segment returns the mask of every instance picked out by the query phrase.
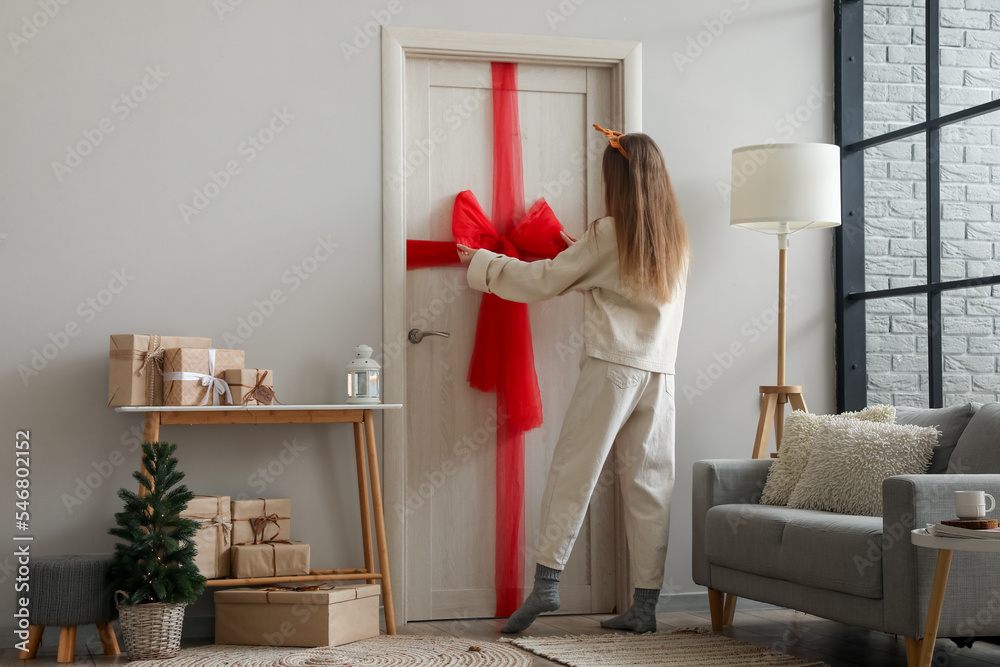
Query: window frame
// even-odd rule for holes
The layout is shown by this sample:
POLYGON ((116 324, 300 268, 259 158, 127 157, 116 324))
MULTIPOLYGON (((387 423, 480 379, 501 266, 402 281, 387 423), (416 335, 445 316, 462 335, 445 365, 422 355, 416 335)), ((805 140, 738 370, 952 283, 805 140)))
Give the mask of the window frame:
POLYGON ((835 338, 837 411, 859 410, 867 406, 867 357, 865 304, 868 300, 909 295, 927 296, 929 406, 935 408, 944 406, 941 295, 946 291, 1000 284, 1000 275, 941 282, 940 203, 940 129, 1000 109, 1000 99, 971 107, 944 116, 940 116, 940 0, 925 0, 925 121, 869 138, 864 138, 864 0, 835 0, 834 76, 835 80, 835 143, 841 147, 842 225, 835 230, 835 338), (865 289, 864 152, 867 148, 922 134, 926 136, 926 165, 927 217, 926 244, 927 282, 919 285, 870 291, 865 289))

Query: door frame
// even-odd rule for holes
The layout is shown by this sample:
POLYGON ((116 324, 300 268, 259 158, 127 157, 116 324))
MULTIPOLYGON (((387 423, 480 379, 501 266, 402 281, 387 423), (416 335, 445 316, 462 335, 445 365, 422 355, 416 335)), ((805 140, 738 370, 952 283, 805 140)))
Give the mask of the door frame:
MULTIPOLYGON (((526 62, 536 64, 610 67, 612 71, 613 109, 623 121, 622 132, 641 132, 641 42, 382 27, 382 200, 383 250, 382 281, 383 313, 383 390, 386 403, 403 403, 403 411, 384 411, 382 452, 385 519, 396 623, 406 623, 406 575, 405 512, 398 511, 405 506, 406 455, 405 428, 407 407, 405 403, 407 342, 405 250, 405 184, 398 181, 405 178, 405 77, 407 57, 526 62)), ((616 519, 617 567, 615 593, 618 609, 627 608, 631 598, 623 529, 616 519)))

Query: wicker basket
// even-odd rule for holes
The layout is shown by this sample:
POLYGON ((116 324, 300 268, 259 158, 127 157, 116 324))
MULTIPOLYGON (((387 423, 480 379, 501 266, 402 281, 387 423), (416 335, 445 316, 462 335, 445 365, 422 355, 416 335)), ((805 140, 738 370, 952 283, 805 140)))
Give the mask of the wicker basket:
POLYGON ((115 601, 118 609, 125 651, 129 660, 174 658, 179 654, 184 614, 186 603, 145 603, 132 606, 122 606, 119 599, 128 597, 123 591, 116 591, 115 601))

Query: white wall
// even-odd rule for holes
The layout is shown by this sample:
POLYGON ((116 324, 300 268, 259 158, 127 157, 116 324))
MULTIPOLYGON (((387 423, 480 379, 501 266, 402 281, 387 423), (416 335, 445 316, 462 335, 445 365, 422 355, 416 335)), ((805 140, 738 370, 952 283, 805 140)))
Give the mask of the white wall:
MULTIPOLYGON (((220 14, 226 0, 143 3, 10 0, 0 5, 3 146, 0 170, 0 286, 4 351, 0 401, 8 452, 0 457, 0 479, 5 490, 12 486, 14 430, 31 429, 31 531, 35 556, 110 550, 116 488, 129 485, 138 457, 131 444, 138 418, 113 413, 105 403, 108 333, 149 332, 211 335, 218 346, 276 289, 284 299, 242 343, 249 365, 275 369, 277 393, 285 403, 341 401, 341 369, 354 343, 381 341, 380 230, 380 57, 377 37, 347 58, 341 45, 375 27, 373 13, 391 17, 392 26, 636 40, 643 42, 643 129, 660 142, 692 233, 695 258, 678 371, 678 479, 668 574, 674 591, 698 591, 690 579, 690 468, 698 458, 749 456, 757 417, 757 385, 775 381, 775 329, 767 324, 776 290, 775 239, 728 227, 728 205, 717 188, 728 181, 730 149, 739 145, 775 140, 832 140, 832 6, 810 0, 604 1, 415 2, 411 0, 244 2, 220 14), (178 209, 232 160, 241 169, 203 211, 186 222, 178 209), (17 370, 68 326, 75 333, 37 375, 23 380, 17 370), (52 165, 102 124, 108 132, 78 166, 57 174, 52 165), (686 392, 734 342, 746 350, 699 395, 686 392), (291 116, 269 144, 255 154, 240 143, 267 126, 276 109, 291 116), (317 250, 318 238, 342 245, 303 282, 292 272, 317 250), (100 469, 109 474, 88 497, 79 482, 100 469), (134 109, 115 99, 145 83, 134 109), (128 275, 124 288, 105 292, 117 271, 128 275)), ((360 548, 349 427, 171 427, 162 436, 177 443, 189 486, 199 492, 295 497, 294 536, 331 555, 327 566, 359 561, 360 548), (284 440, 306 448, 274 481, 261 486, 257 468, 274 463, 284 440)), ((831 234, 817 231, 794 238, 790 259, 789 382, 803 383, 813 411, 833 409, 831 234)), ((0 550, 0 615, 13 611, 12 548, 0 550)), ((5 630, 0 646, 14 643, 5 630)))

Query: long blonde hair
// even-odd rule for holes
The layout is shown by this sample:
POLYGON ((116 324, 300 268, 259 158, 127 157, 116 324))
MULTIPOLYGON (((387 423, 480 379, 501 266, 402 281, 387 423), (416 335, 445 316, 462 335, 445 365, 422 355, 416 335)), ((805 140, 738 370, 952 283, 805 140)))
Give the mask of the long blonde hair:
POLYGON ((685 280, 690 257, 688 233, 660 149, 650 137, 640 132, 621 136, 618 141, 628 154, 628 159, 615 147, 609 145, 604 151, 602 168, 605 190, 606 213, 614 218, 619 258, 619 279, 625 294, 636 300, 661 304, 671 300, 685 280))

